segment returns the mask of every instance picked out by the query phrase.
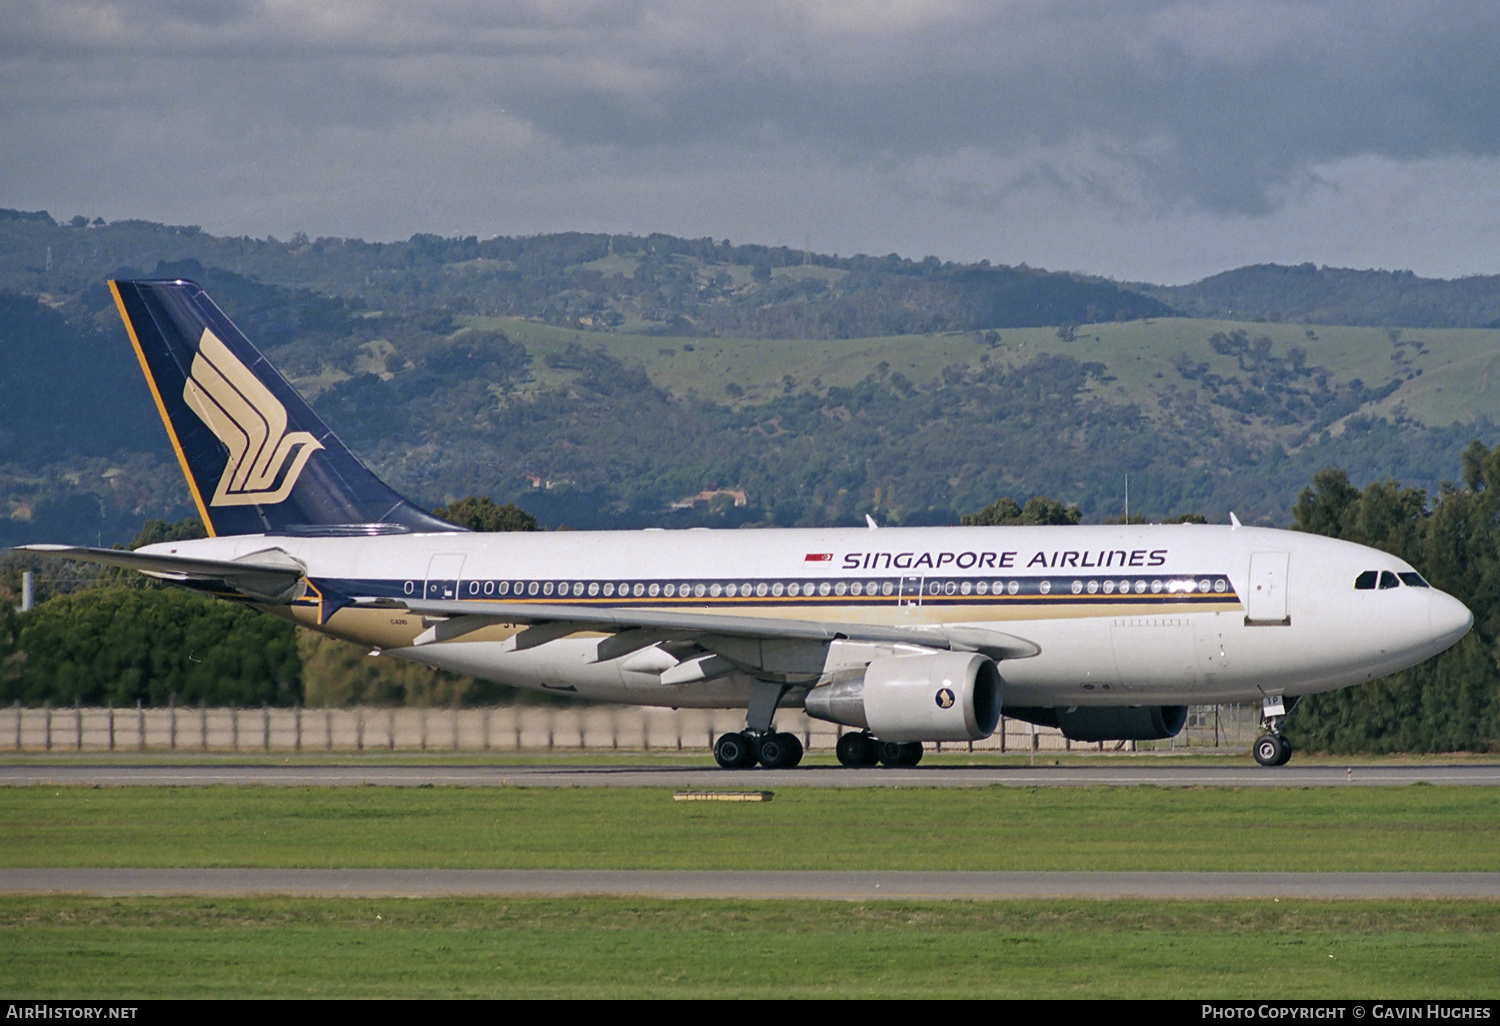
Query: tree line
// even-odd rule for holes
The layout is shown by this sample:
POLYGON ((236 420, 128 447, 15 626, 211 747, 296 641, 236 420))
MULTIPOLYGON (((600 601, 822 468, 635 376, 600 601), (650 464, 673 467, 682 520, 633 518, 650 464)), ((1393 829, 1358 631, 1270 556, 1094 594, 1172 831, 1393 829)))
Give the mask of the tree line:
POLYGON ((1368 545, 1392 553, 1412 564, 1430 583, 1462 600, 1475 615, 1474 630, 1456 646, 1418 666, 1370 684, 1310 696, 1287 718, 1287 736, 1298 749, 1342 753, 1494 751, 1500 739, 1500 647, 1500 448, 1491 450, 1476 440, 1462 454, 1462 483, 1443 485, 1435 496, 1392 480, 1376 482, 1359 491, 1342 470, 1326 469, 1301 493, 1292 511, 1297 529, 1368 545))
MULTIPOLYGON (((212 600, 120 570, 50 565, 42 602, 29 614, 13 609, 23 560, 11 556, 0 583, 0 698, 25 704, 344 705, 362 703, 413 705, 473 704, 515 699, 513 690, 391 659, 370 660, 358 647, 323 637, 234 603, 212 600)), ((1296 529, 1364 544, 1390 552, 1415 566, 1433 585, 1458 597, 1475 613, 1475 628, 1459 645, 1421 665, 1382 680, 1305 698, 1288 719, 1287 734, 1298 750, 1340 753, 1494 751, 1500 738, 1500 451, 1475 441, 1462 454, 1462 482, 1444 484, 1435 495, 1385 479, 1358 490, 1343 470, 1325 468, 1301 493, 1292 511, 1296 529)), ((1006 496, 963 518, 965 525, 1078 524, 1079 508, 1036 495, 1023 505, 1006 496)), ((537 530, 537 520, 514 506, 472 496, 434 512, 473 530, 537 530)), ((130 546, 202 535, 201 523, 151 521, 130 546)), ((1203 517, 1188 512, 1173 522, 1201 522, 1203 517)))

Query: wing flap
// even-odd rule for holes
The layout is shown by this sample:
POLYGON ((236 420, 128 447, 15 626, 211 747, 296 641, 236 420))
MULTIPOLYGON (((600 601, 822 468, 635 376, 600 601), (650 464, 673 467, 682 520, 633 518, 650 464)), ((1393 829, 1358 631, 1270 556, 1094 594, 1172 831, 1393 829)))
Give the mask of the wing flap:
POLYGON ((748 638, 828 642, 843 640, 912 644, 937 649, 980 652, 996 659, 1026 658, 1039 654, 1041 648, 1031 641, 989 629, 965 625, 940 625, 912 627, 712 614, 649 609, 585 607, 563 604, 404 600, 398 604, 421 616, 478 617, 493 623, 538 625, 555 623, 575 625, 570 632, 593 630, 613 633, 634 629, 656 629, 692 635, 706 634, 748 638))

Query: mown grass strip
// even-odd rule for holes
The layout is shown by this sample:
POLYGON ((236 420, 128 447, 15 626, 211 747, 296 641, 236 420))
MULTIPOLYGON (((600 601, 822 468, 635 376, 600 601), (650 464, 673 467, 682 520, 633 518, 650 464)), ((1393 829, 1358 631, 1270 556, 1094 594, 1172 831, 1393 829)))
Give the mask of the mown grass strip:
POLYGON ((1493 788, 1419 786, 1375 789, 1164 789, 1155 787, 911 789, 780 789, 771 803, 678 803, 669 789, 153 787, 0 789, 0 865, 19 867, 276 867, 863 870, 1500 871, 1500 796, 1493 788))
POLYGON ((879 904, 703 901, 577 900, 26 899, 0 898, 0 989, 9 994, 42 997, 934 997, 1394 998, 1493 997, 1500 993, 1500 905, 1480 902, 1047 902, 879 904))

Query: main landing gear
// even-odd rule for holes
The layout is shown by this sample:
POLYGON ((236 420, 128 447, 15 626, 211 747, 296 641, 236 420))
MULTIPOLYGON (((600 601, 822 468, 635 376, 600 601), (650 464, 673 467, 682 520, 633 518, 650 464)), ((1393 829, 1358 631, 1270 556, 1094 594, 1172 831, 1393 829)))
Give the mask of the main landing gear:
POLYGON ((1287 710, 1280 696, 1269 696, 1263 700, 1262 727, 1267 731, 1255 741, 1253 748, 1254 759, 1262 766, 1271 767, 1286 765, 1292 754, 1292 747, 1283 736, 1282 731, 1287 710))
POLYGON ((846 767, 857 768, 872 767, 878 762, 887 767, 914 767, 921 761, 924 746, 919 742, 900 743, 879 741, 870 734, 861 732, 843 734, 837 743, 836 752, 840 764, 846 767))
MULTIPOLYGON (((798 766, 804 754, 803 744, 794 734, 773 731, 772 722, 776 708, 787 689, 787 685, 770 681, 757 681, 751 688, 746 730, 721 735, 714 744, 714 756, 719 767, 727 769, 744 769, 758 764, 767 769, 788 769, 798 766)), ((919 742, 895 742, 879 740, 867 732, 842 734, 837 745, 837 757, 842 765, 848 767, 871 767, 878 763, 888 767, 915 767, 923 756, 923 745, 919 742)))
POLYGON ((747 713, 747 727, 744 731, 721 735, 714 744, 714 756, 719 766, 728 769, 743 769, 758 764, 768 769, 788 769, 799 765, 803 755, 803 745, 794 734, 773 731, 772 723, 777 706, 787 690, 787 684, 771 681, 757 681, 752 685, 747 713))
POLYGON ((800 740, 792 733, 770 732, 758 735, 748 730, 737 733, 728 733, 719 737, 714 746, 714 756, 719 766, 728 769, 748 768, 758 763, 768 769, 789 769, 798 765, 804 753, 800 740))

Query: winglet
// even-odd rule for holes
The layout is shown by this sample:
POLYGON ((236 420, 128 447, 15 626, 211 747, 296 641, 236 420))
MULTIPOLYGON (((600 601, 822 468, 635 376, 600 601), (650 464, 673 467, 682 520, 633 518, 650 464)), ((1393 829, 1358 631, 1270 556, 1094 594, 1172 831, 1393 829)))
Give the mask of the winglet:
POLYGON ((1229 515, 1232 528, 1238 528, 1242 526, 1236 515, 1231 511, 1229 515))
POLYGON ((877 530, 878 526, 871 515, 867 513, 865 515, 865 519, 869 530, 877 530))

